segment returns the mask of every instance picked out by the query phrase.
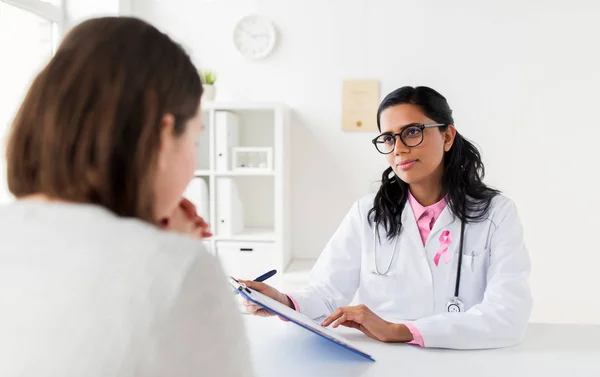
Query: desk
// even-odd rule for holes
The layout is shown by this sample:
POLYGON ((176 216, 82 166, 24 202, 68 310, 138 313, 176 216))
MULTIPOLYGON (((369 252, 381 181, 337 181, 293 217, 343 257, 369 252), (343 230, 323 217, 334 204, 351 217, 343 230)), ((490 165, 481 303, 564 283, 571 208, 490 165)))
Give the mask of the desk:
POLYGON ((287 377, 306 376, 310 377, 329 376, 333 377, 404 376, 449 377, 453 376, 468 377, 518 377, 522 376, 561 377, 600 377, 600 326, 537 324, 530 324, 524 343, 518 346, 500 349, 469 351, 427 349, 405 344, 388 344, 372 340, 356 330, 345 328, 337 329, 345 338, 374 357, 377 362, 372 362, 346 350, 292 323, 284 322, 275 317, 265 318, 243 315, 251 349, 251 355, 257 377, 287 377))

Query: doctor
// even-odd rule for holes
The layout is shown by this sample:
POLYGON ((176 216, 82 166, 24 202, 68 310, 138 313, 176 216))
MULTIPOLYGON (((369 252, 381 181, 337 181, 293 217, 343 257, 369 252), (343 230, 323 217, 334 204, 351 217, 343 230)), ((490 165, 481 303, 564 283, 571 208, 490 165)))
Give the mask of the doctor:
MULTIPOLYGON (((479 349, 512 346, 522 341, 531 312, 532 300, 527 281, 530 270, 530 261, 523 239, 523 231, 514 202, 483 183, 484 167, 478 150, 456 130, 450 107, 443 95, 427 87, 402 87, 389 94, 381 103, 376 116, 381 134, 372 141, 376 150, 386 158, 390 166, 383 173, 381 186, 376 195, 364 197, 355 203, 331 239, 311 272, 308 286, 304 290, 286 295, 263 283, 243 281, 249 286, 315 319, 325 317, 322 326, 345 326, 355 328, 372 338, 386 342, 405 342, 426 347, 463 349, 479 349), (349 306, 356 296, 357 305, 349 306)), ((263 309, 245 302, 247 311, 256 315, 271 315, 263 309)))

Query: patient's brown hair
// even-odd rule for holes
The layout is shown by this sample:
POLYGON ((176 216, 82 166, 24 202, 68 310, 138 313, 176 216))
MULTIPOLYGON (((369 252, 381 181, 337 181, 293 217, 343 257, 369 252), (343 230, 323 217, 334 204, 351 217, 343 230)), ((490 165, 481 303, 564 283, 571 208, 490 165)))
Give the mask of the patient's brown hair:
POLYGON ((166 35, 140 19, 121 17, 105 17, 85 21, 74 28, 64 39, 55 55, 34 80, 14 120, 7 147, 7 176, 9 189, 17 198, 34 194, 43 194, 59 200, 102 205, 120 216, 136 217, 154 222, 153 193, 153 174, 160 142, 161 121, 166 113, 174 115, 176 122, 174 133, 184 133, 186 121, 197 114, 202 93, 202 85, 197 71, 186 52, 166 35))

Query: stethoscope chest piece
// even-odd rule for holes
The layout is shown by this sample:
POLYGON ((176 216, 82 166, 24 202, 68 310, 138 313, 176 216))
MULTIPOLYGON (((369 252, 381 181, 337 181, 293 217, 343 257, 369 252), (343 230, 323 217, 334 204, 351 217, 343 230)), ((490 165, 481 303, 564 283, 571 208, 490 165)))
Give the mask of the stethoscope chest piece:
POLYGON ((447 301, 446 306, 447 312, 452 313, 459 313, 464 311, 464 305, 462 301, 458 298, 456 297, 452 297, 447 301))

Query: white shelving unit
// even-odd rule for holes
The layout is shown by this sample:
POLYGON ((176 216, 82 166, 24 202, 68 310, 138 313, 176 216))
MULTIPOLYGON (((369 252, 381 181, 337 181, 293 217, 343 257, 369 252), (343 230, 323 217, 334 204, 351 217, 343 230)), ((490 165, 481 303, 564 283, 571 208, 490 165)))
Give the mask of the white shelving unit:
POLYGON ((291 260, 290 229, 290 165, 289 110, 281 103, 234 102, 223 103, 202 103, 205 131, 198 143, 196 181, 190 184, 186 196, 196 204, 201 215, 209 221, 214 236, 204 241, 208 250, 219 258, 226 274, 250 280, 269 270, 277 269, 279 273, 268 281, 276 286, 291 260), (240 154, 237 159, 239 166, 232 166, 234 149, 249 158, 245 162, 240 154))

